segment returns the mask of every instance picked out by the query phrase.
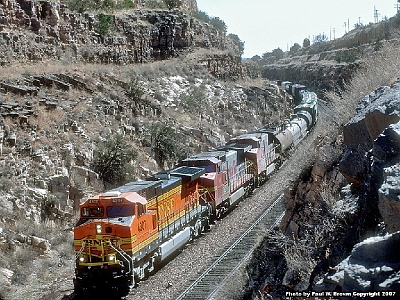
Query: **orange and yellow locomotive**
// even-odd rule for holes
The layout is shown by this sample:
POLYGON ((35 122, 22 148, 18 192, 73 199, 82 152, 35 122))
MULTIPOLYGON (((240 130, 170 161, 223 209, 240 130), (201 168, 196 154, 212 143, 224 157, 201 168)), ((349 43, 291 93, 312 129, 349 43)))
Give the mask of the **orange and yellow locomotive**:
POLYGON ((198 184, 199 177, 204 174, 204 169, 192 167, 180 167, 170 171, 156 174, 154 180, 132 182, 104 193, 90 198, 80 205, 80 218, 74 230, 74 244, 76 256, 76 272, 74 280, 75 289, 78 294, 93 289, 98 290, 104 288, 116 290, 125 295, 135 283, 146 276, 154 270, 158 264, 167 259, 177 250, 185 245, 190 239, 199 235, 209 221, 210 211, 208 205, 202 205, 198 184))

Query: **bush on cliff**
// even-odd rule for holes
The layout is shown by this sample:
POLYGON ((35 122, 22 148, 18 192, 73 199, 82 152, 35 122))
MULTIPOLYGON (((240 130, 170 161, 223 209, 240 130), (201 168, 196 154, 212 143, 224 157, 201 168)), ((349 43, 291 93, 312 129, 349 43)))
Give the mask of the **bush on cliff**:
POLYGON ((137 157, 137 153, 122 135, 115 135, 97 143, 97 147, 94 151, 93 168, 99 175, 101 179, 113 186, 124 183, 127 181, 132 179, 132 167, 131 162, 137 157))

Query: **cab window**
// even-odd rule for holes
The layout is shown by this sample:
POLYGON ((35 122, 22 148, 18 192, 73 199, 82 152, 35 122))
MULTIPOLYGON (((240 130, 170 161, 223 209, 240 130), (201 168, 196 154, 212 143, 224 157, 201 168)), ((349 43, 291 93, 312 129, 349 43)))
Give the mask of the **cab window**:
POLYGON ((138 217, 139 217, 144 214, 146 213, 146 206, 139 203, 137 203, 137 211, 138 217))
POLYGON ((94 218, 103 217, 104 215, 104 208, 102 207, 95 206, 91 207, 91 206, 89 207, 83 207, 81 213, 82 213, 82 217, 96 217, 94 218))
POLYGON ((120 217, 126 217, 134 215, 134 206, 132 205, 117 205, 113 206, 108 206, 107 209, 107 217, 111 218, 120 217))

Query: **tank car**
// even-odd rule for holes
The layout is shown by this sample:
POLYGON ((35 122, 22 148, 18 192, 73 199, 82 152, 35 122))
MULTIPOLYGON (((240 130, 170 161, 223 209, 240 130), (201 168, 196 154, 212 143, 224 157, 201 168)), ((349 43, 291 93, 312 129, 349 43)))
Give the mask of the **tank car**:
POLYGON ((74 229, 74 245, 76 257, 76 263, 74 283, 76 293, 83 293, 101 289, 113 290, 122 295, 126 294, 135 283, 155 270, 157 266, 168 258, 191 239, 198 236, 208 224, 211 209, 206 205, 201 204, 198 180, 205 172, 204 168, 182 167, 169 171, 156 174, 152 180, 133 182, 92 197, 80 205, 80 218, 74 229))
POLYGON ((308 130, 310 130, 316 123, 318 119, 318 113, 317 96, 314 92, 304 91, 302 94, 302 99, 299 105, 297 105, 294 109, 294 113, 301 117, 303 117, 306 121, 308 126, 308 130))

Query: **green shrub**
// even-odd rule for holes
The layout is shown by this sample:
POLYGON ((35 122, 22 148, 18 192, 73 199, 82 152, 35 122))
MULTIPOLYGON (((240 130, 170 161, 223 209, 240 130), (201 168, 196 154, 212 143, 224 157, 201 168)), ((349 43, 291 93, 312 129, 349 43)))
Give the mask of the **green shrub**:
POLYGON ((101 4, 101 8, 105 10, 110 12, 114 11, 115 7, 115 4, 113 0, 104 0, 101 4))
POLYGON ((107 140, 97 142, 96 147, 94 151, 93 166, 94 171, 98 173, 100 178, 106 182, 114 186, 115 185, 122 184, 132 179, 133 179, 133 169, 131 162, 137 157, 137 153, 122 135, 113 135, 115 136, 108 137, 107 140))
POLYGON ((210 17, 206 12, 200 11, 196 11, 198 12, 193 13, 193 17, 194 17, 209 24, 213 26, 217 29, 221 31, 222 31, 225 35, 227 31, 227 27, 225 23, 225 22, 218 17, 210 17))
POLYGON ((347 51, 342 51, 336 55, 335 60, 339 63, 351 63, 355 61, 359 58, 357 54, 358 53, 347 51))
POLYGON ((115 7, 118 9, 131 9, 136 8, 136 7, 135 3, 130 0, 123 0, 122 2, 118 2, 117 6, 115 7))
POLYGON ((203 91, 199 88, 195 87, 186 94, 181 94, 180 97, 181 103, 184 108, 187 112, 193 113, 197 112, 198 113, 202 112, 205 108, 206 104, 205 102, 206 100, 206 96, 203 91))
POLYGON ((111 15, 106 15, 101 13, 101 14, 98 15, 98 21, 95 25, 95 31, 104 36, 105 34, 106 36, 109 32, 109 31, 113 29, 113 16, 111 15))
POLYGON ((180 139, 176 131, 172 127, 171 125, 162 123, 155 123, 150 126, 149 130, 152 150, 155 156, 155 159, 160 167, 164 168, 165 164, 174 163, 179 157, 179 146, 177 141, 180 139))
POLYGON ((128 85, 127 90, 127 96, 131 98, 133 100, 139 100, 144 93, 143 87, 137 79, 131 79, 131 80, 128 85))

